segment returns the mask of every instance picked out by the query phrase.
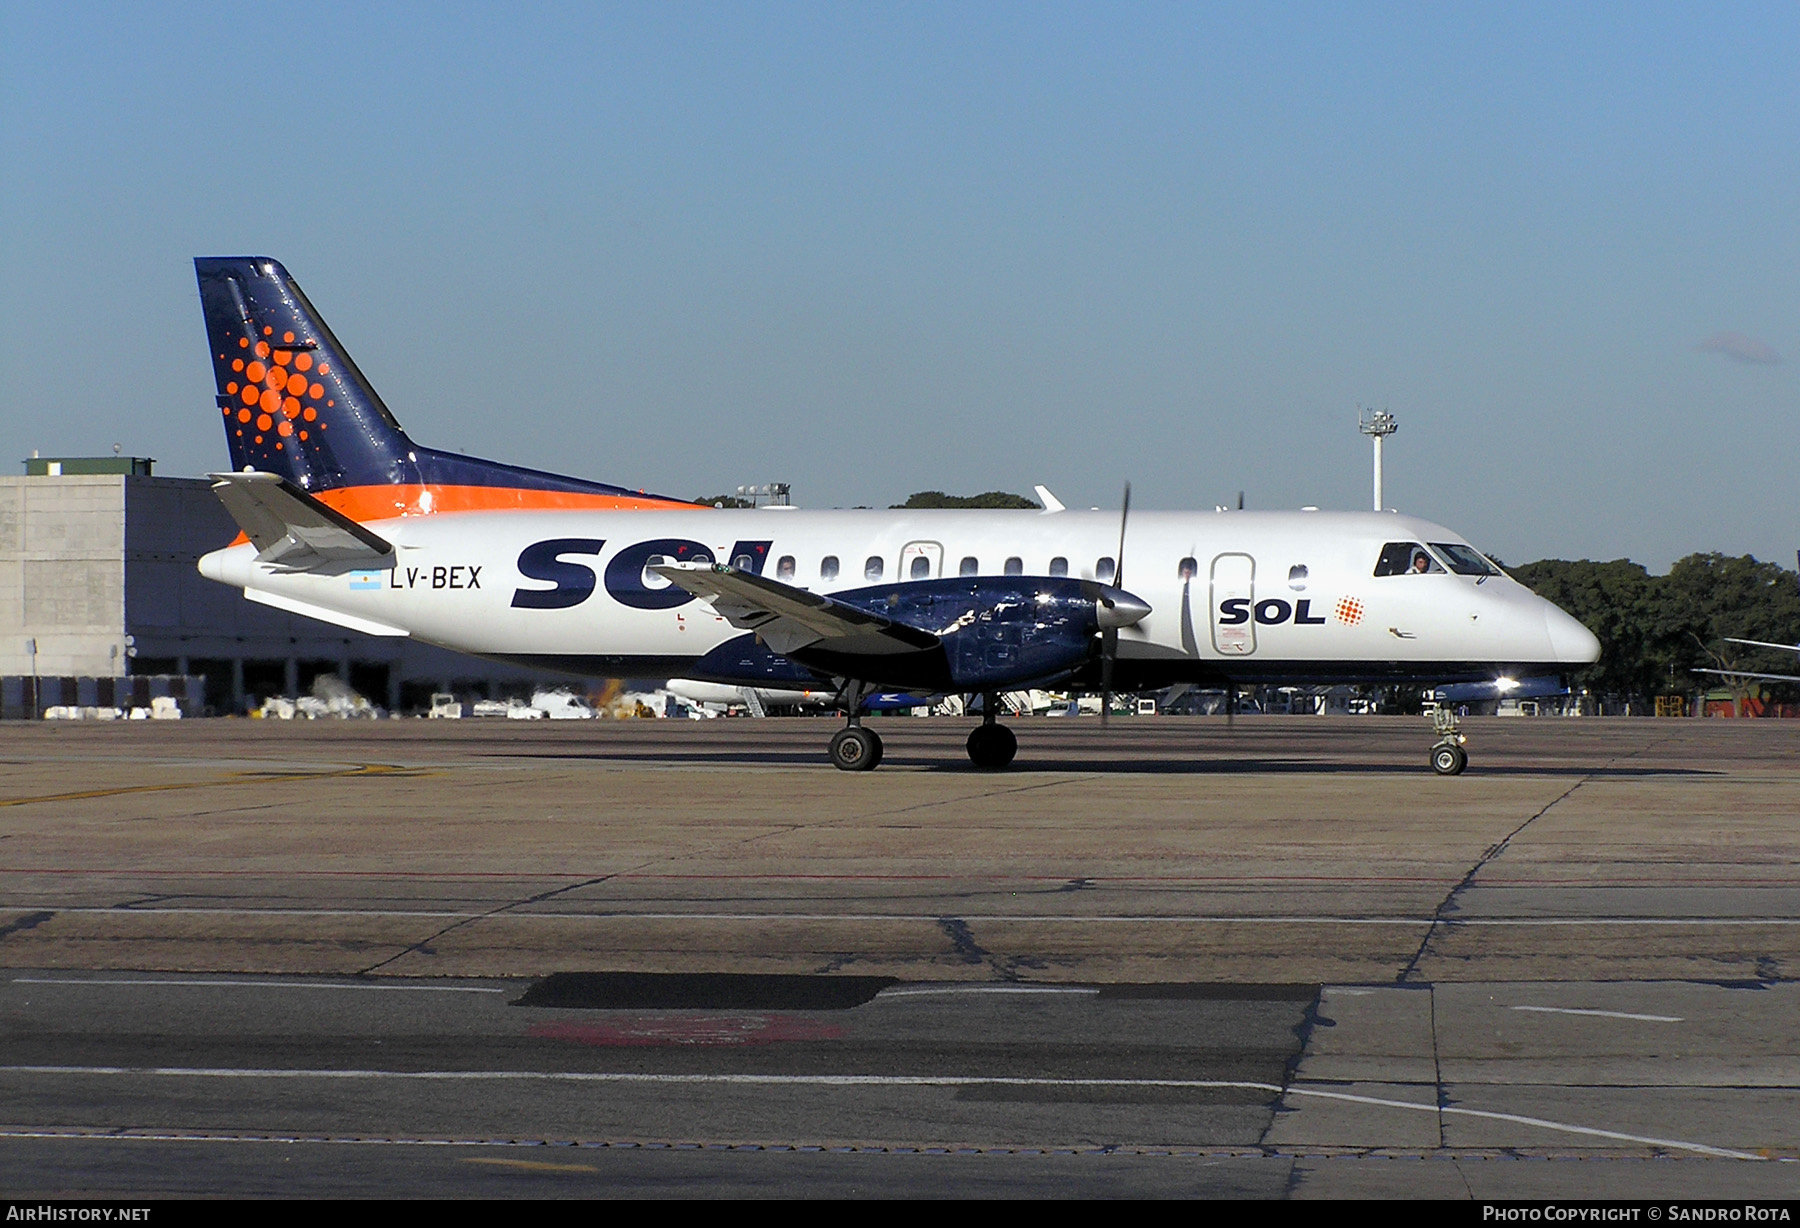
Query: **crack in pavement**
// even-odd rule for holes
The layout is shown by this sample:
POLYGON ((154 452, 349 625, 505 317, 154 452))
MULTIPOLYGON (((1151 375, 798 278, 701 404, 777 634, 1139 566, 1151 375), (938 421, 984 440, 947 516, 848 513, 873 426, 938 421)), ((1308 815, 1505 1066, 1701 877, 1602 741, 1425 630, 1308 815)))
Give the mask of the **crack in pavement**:
POLYGON ((1451 889, 1437 907, 1419 946, 1395 979, 1400 984, 1419 984, 1414 978, 1419 965, 1441 928, 1454 924, 1458 897, 1471 886, 1481 871, 1503 853, 1515 838, 1588 783, 1600 778, 1605 771, 1620 760, 1637 757, 1672 739, 1671 735, 1652 740, 1627 754, 1614 756, 1599 768, 1582 777, 1556 797, 1532 814, 1499 841, 1487 848, 1466 873, 1451 889))
POLYGON ((650 861, 629 870, 600 875, 538 893, 522 899, 515 900, 478 914, 459 919, 388 957, 353 974, 359 976, 369 976, 410 953, 425 953, 432 943, 456 930, 524 906, 545 901, 565 893, 606 882, 621 875, 633 873, 655 862, 650 861))

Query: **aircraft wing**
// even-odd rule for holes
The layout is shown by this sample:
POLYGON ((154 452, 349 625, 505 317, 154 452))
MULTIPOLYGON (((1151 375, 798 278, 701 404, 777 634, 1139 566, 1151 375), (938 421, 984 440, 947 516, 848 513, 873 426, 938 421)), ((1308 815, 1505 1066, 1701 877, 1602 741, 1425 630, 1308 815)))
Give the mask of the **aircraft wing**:
POLYGON ((1790 644, 1784 644, 1732 637, 1723 637, 1729 642, 1789 652, 1800 652, 1800 645, 1790 644))
POLYGON ((754 631, 771 650, 781 655, 817 644, 836 652, 866 655, 891 655, 931 650, 942 644, 938 635, 831 598, 724 565, 700 563, 652 564, 649 569, 706 602, 735 628, 754 631))
POLYGON ((277 474, 255 471, 211 474, 215 494, 259 551, 257 560, 300 571, 332 563, 373 563, 393 555, 392 545, 277 474))
POLYGON ((1743 678, 1747 679, 1800 682, 1800 676, 1753 672, 1738 670, 1700 669, 1693 669, 1694 673, 1718 675, 1730 678, 1743 678))

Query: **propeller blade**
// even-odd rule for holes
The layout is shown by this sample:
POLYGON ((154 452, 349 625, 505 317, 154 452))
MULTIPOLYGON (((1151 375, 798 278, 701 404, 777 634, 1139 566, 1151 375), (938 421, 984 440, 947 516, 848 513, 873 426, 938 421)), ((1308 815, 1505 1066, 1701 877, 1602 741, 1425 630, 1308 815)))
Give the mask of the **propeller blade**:
MULTIPOLYGON (((1103 631, 1101 667, 1102 691, 1101 725, 1104 729, 1109 722, 1112 693, 1112 681, 1118 643, 1118 628, 1114 626, 1103 631)), ((1123 490, 1119 543, 1111 582, 1114 588, 1123 588, 1124 552, 1130 502, 1131 487, 1128 480, 1123 490)))
POLYGON ((1122 503, 1119 543, 1115 561, 1115 571, 1111 582, 1114 587, 1123 588, 1124 582, 1125 543, 1131 493, 1131 486, 1128 480, 1124 487, 1122 503))
POLYGON ((1183 651, 1188 657, 1199 657, 1197 642, 1193 626, 1191 602, 1191 580, 1184 580, 1180 610, 1180 627, 1183 651))

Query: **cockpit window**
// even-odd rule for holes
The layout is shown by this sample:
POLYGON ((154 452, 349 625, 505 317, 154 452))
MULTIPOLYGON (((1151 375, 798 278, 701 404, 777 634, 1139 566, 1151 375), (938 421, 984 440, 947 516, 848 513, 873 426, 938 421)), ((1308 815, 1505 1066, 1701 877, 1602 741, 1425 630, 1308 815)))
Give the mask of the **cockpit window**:
POLYGON ((1384 546, 1374 571, 1376 577, 1416 574, 1442 574, 1444 569, 1421 544, 1414 542, 1391 542, 1384 546))
POLYGON ((1451 570, 1460 575, 1479 576, 1490 576, 1502 574, 1487 558, 1471 547, 1460 543, 1431 543, 1432 548, 1447 562, 1451 570))

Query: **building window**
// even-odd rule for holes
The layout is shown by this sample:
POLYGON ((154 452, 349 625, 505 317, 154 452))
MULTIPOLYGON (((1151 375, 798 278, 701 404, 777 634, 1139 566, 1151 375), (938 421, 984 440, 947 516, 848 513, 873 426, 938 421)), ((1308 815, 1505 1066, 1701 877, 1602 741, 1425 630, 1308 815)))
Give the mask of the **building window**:
POLYGON ((819 574, 822 581, 832 581, 838 578, 840 566, 838 556, 825 556, 821 561, 819 574))

